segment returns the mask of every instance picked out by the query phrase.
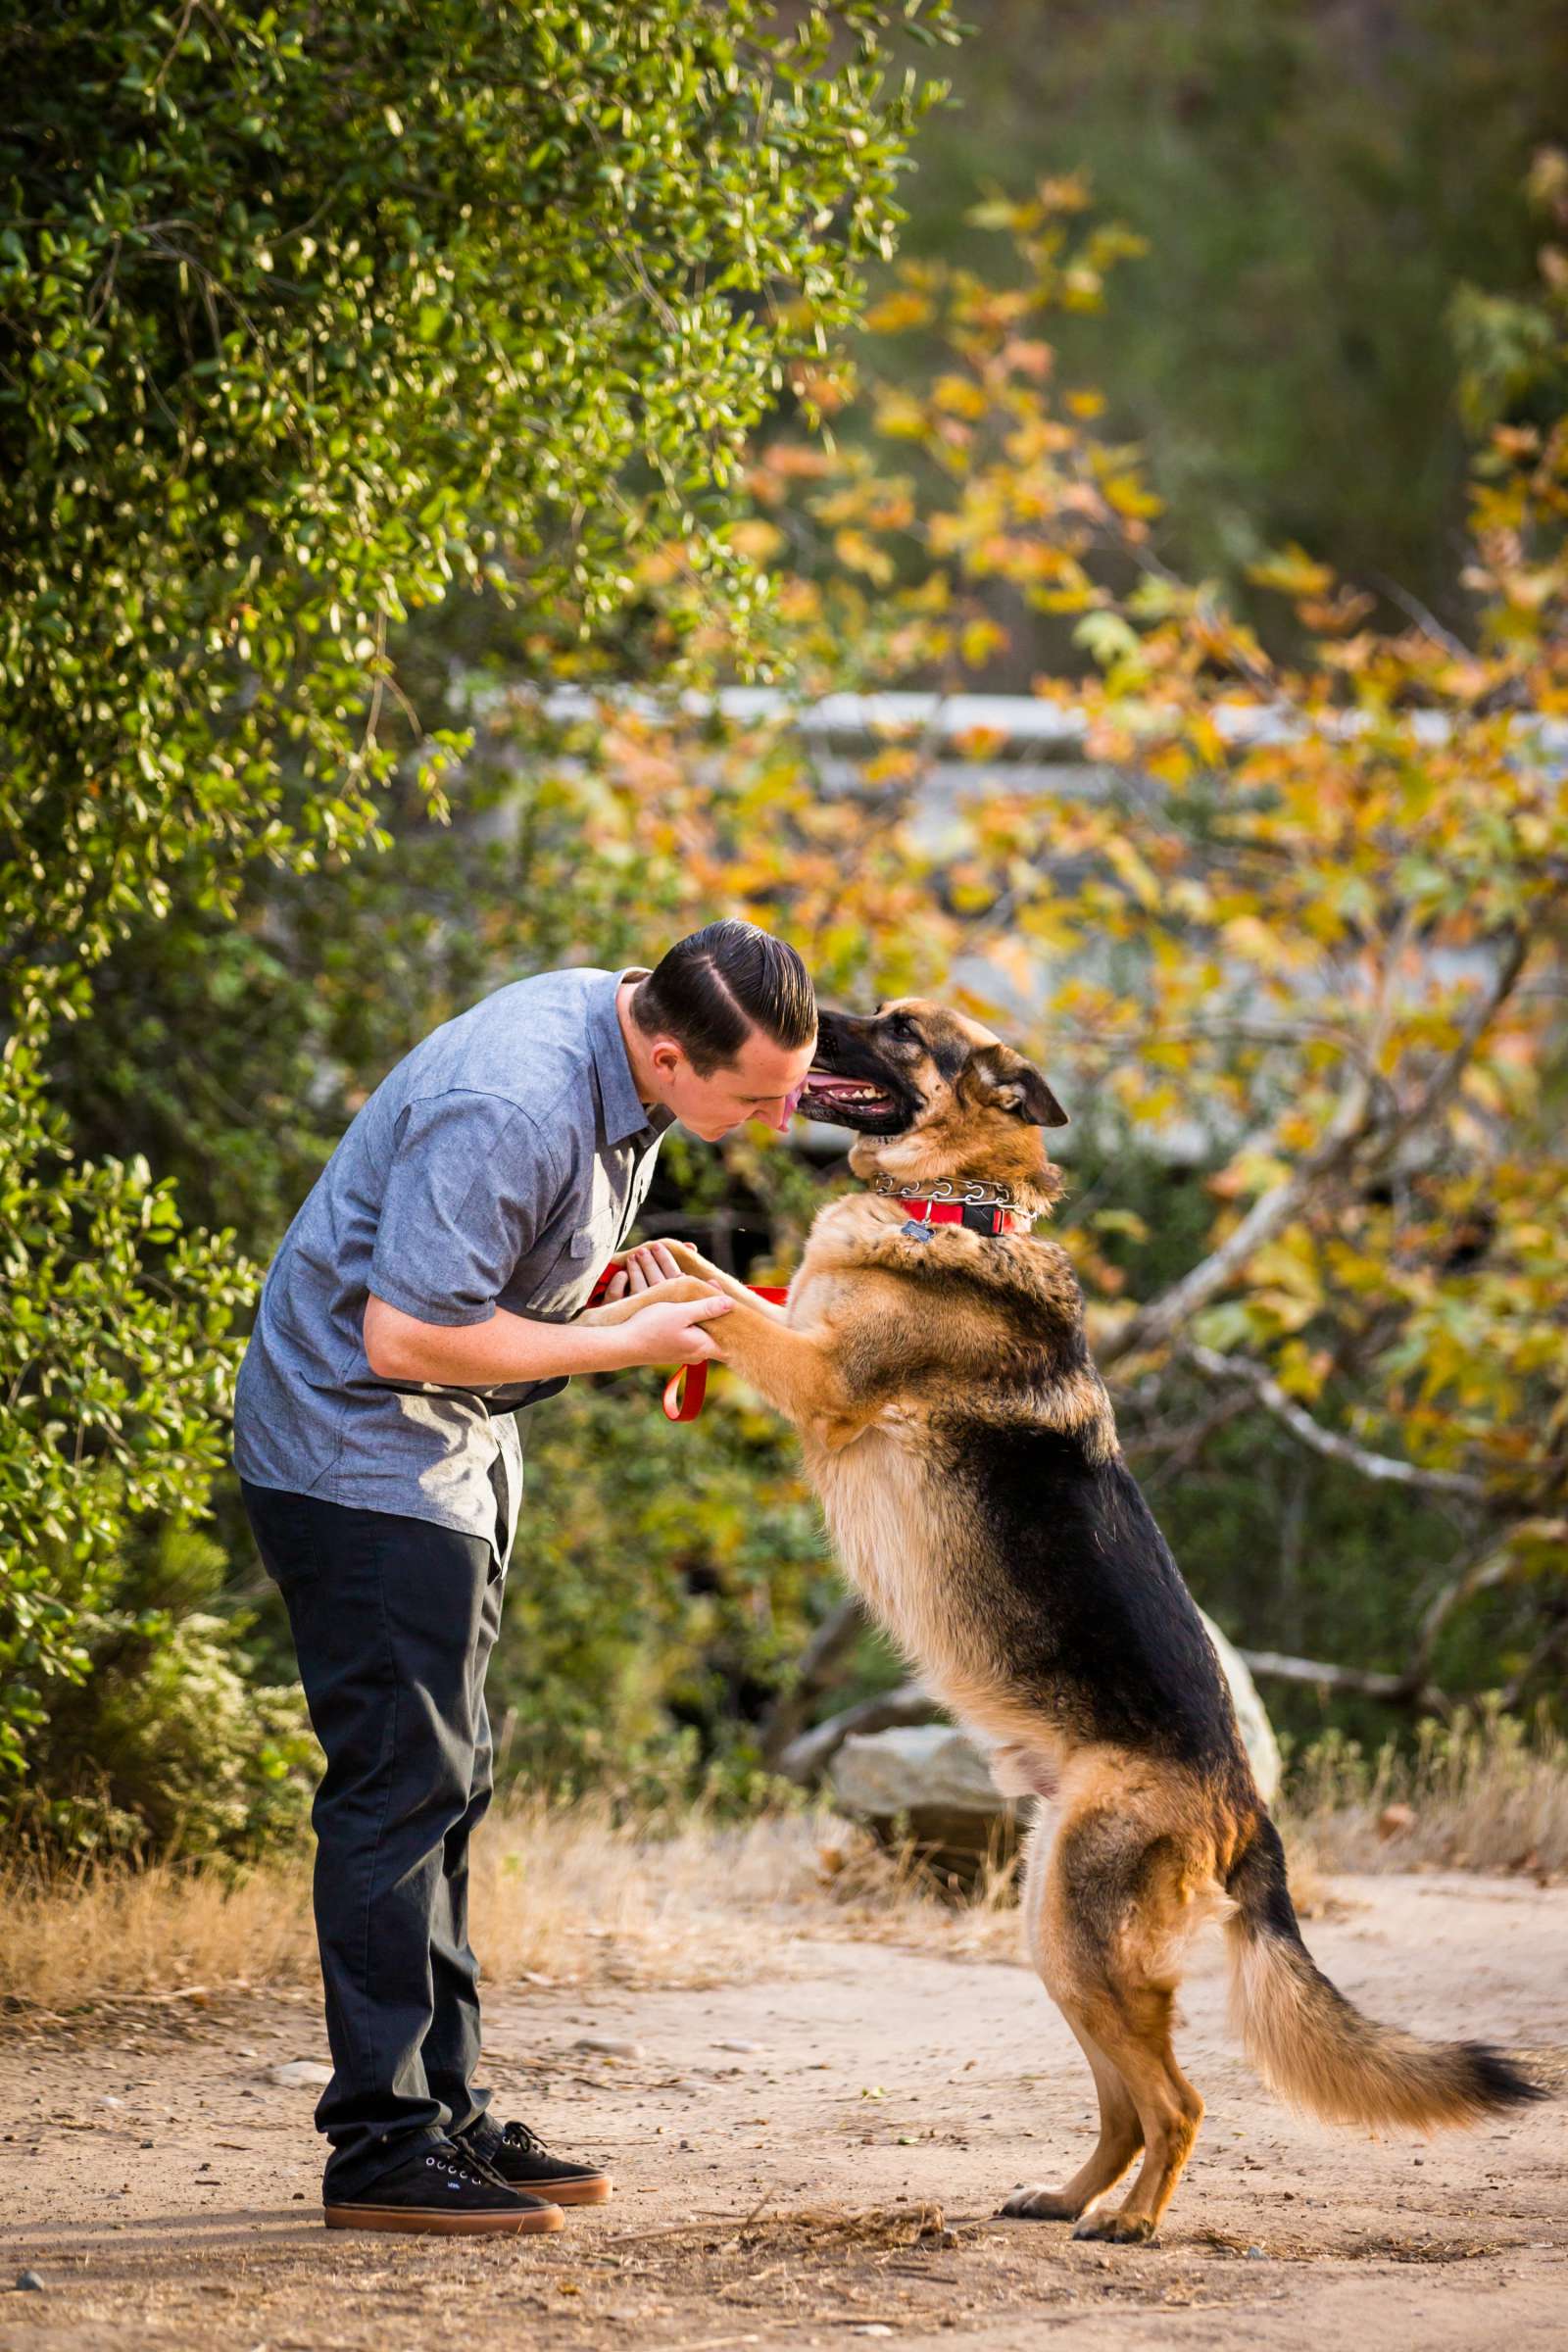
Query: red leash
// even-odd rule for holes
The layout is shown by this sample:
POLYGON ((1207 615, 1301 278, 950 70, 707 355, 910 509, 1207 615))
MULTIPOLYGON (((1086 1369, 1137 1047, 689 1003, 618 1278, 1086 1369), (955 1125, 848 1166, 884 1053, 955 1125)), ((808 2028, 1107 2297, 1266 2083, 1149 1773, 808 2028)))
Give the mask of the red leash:
MULTIPOLYGON (((703 1361, 678 1368, 667 1381, 662 1394, 662 1408, 666 1417, 673 1422, 692 1422, 702 1413, 706 1396, 709 1362, 703 1361)), ((754 1295, 774 1304, 782 1304, 787 1298, 787 1290, 779 1287, 747 1285, 754 1295)), ((622 1269, 612 1265, 597 1279, 588 1304, 600 1303, 613 1275, 622 1269)))

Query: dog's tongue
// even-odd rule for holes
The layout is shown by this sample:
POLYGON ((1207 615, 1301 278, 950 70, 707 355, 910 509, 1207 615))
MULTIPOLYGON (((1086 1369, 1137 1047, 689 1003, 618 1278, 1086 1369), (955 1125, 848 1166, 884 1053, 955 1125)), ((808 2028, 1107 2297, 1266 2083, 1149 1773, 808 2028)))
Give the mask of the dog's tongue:
POLYGON ((786 1119, 793 1118, 809 1081, 803 1079, 800 1085, 785 1097, 785 1109, 786 1119))

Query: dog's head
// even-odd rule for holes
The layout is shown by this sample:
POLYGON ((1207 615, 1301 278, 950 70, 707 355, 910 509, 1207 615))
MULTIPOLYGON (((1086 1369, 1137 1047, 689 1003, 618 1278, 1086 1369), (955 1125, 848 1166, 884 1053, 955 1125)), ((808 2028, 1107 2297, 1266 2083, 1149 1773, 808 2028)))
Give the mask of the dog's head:
POLYGON ((1005 1183, 1045 1203, 1060 1189, 1039 1130, 1065 1125, 1068 1119, 1040 1070, 980 1024, 956 1011, 914 998, 887 1004, 868 1018, 821 1011, 815 1058, 798 1108, 803 1116, 856 1130, 850 1164, 863 1179, 879 1172, 906 1183, 964 1176, 1005 1183))

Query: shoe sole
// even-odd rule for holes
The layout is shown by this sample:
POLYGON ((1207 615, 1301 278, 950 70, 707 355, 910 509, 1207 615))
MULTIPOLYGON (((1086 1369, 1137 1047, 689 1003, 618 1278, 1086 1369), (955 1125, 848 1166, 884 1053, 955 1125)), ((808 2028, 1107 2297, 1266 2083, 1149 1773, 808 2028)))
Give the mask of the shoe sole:
POLYGON ((323 2208, 325 2227, 393 2232, 452 2235, 522 2234, 559 2231, 565 2218, 557 2203, 551 2202, 519 2212, 451 2212, 444 2209, 404 2209, 367 2205, 328 2205, 323 2208))
POLYGON ((508 2181, 510 2185, 524 2193, 546 2197, 559 2206, 579 2206, 603 2204, 611 2199, 612 2183, 606 2176, 590 2176, 578 2180, 554 2180, 532 2184, 521 2181, 508 2181))

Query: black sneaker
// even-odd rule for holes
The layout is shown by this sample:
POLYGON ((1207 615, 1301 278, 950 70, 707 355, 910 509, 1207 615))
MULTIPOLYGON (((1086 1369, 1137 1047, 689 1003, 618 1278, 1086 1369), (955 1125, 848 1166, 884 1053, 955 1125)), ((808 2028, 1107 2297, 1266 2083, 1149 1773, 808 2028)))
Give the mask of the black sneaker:
POLYGON ((466 2162, 465 2151, 449 2141, 432 2146, 425 2144, 378 2178, 353 2201, 324 2202, 325 2226, 330 2229, 357 2229, 416 2233, 473 2234, 554 2231, 564 2228, 564 2216, 558 2204, 512 2188, 484 2164, 466 2162))
POLYGON ((456 2144, 463 2153, 471 2152, 490 2171, 514 2188, 544 2194, 561 2206, 595 2204, 608 2201, 612 2187, 606 2174, 591 2163, 555 2156, 529 2128, 514 2121, 500 2129, 486 2114, 458 2137, 456 2144))

